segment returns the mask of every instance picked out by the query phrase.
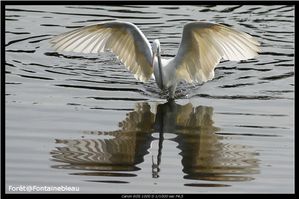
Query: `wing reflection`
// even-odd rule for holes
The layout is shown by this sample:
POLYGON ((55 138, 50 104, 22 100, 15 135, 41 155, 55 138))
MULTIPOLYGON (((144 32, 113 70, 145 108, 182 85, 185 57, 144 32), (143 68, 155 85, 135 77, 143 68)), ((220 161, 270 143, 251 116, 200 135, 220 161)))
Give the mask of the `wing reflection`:
POLYGON ((55 165, 51 167, 55 168, 70 169, 75 169, 91 171, 96 171, 98 172, 86 173, 74 173, 74 175, 96 175, 119 176, 132 176, 132 174, 122 173, 111 173, 111 171, 132 171, 140 169, 135 166, 143 161, 143 157, 147 154, 150 147, 150 144, 153 139, 151 134, 155 116, 154 114, 150 112, 150 106, 146 103, 137 104, 133 112, 128 113, 126 118, 123 122, 119 123, 120 130, 107 132, 98 131, 94 132, 84 132, 85 136, 97 134, 102 139, 56 139, 56 144, 64 144, 65 146, 61 147, 57 147, 51 153, 53 160, 59 162, 68 163, 68 165, 55 165), (102 172, 104 171, 110 171, 108 172, 102 172))
MULTIPOLYGON (((152 133, 159 133, 159 146, 157 160, 152 157, 152 177, 159 177, 161 158, 164 136, 165 133, 175 134, 176 138, 168 139, 178 143, 178 147, 181 152, 183 171, 186 179, 192 179, 214 181, 246 181, 254 179, 251 175, 259 172, 258 154, 251 151, 250 147, 232 142, 232 137, 216 133, 221 130, 214 126, 212 118, 213 112, 213 108, 204 106, 193 107, 191 103, 184 105, 176 104, 173 100, 164 104, 160 104, 157 106, 151 106, 145 102, 136 104, 135 110, 127 114, 125 120, 119 123, 119 130, 106 132, 101 131, 93 132, 83 132, 87 137, 93 135, 97 139, 57 139, 55 143, 65 145, 50 151, 54 162, 68 163, 61 165, 53 165, 52 168, 71 169, 77 169, 85 172, 71 174, 76 175, 101 176, 113 176, 132 177, 136 175, 131 172, 140 169, 136 166, 144 161, 144 156, 149 153, 151 142, 156 138, 152 137, 152 133)), ((193 183, 184 185, 197 186, 193 183)))

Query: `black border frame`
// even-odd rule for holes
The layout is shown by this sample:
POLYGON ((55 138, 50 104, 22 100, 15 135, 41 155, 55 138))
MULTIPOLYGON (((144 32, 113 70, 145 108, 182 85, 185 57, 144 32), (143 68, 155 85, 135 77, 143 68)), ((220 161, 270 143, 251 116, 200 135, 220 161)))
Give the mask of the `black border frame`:
MULTIPOLYGON (((100 0, 98 1, 95 0, 91 1, 73 1, 69 0, 65 1, 61 1, 57 0, 53 1, 25 1, 1 0, 1 77, 1 118, 1 179, 1 184, 0 191, 1 198, 12 197, 22 197, 27 196, 30 198, 39 198, 44 196, 42 195, 48 195, 56 197, 59 196, 65 198, 65 196, 73 197, 78 194, 80 198, 82 194, 83 195, 86 193, 79 193, 73 194, 74 193, 60 194, 52 193, 42 194, 38 193, 34 194, 5 193, 5 188, 6 184, 5 177, 5 154, 5 112, 5 66, 6 62, 5 55, 5 32, 6 28, 5 23, 5 5, 22 5, 26 6, 35 5, 104 5, 164 5, 202 5, 200 4, 208 5, 237 5, 235 4, 244 5, 295 5, 295 28, 298 23, 296 19, 296 5, 299 1, 295 0, 289 1, 268 1, 270 0, 262 1, 250 1, 252 0, 245 1, 243 0, 239 1, 235 0, 229 1, 210 1, 206 0, 202 1, 179 1, 175 0, 165 1, 154 0, 150 1, 149 0, 143 1, 105 1, 100 0)), ((158 194, 113 194, 115 193, 107 194, 103 194, 99 193, 99 195, 105 195, 102 197, 108 197, 112 196, 120 198, 129 198, 125 196, 129 196, 131 198, 145 198, 144 196, 148 195, 155 199, 160 199, 166 196, 166 198, 170 195, 179 195, 177 194, 158 194)), ((182 198, 176 198, 179 199, 196 196, 195 194, 191 194, 181 193, 182 198)), ((89 198, 91 196, 100 197, 97 194, 86 194, 89 198)), ((295 198, 296 192, 293 194, 284 194, 295 198)), ((222 194, 215 194, 221 197, 224 195, 222 194)), ((273 197, 272 193, 271 195, 267 194, 267 196, 273 197)), ((276 194, 280 198, 282 194, 276 194)), ((296 183, 294 183, 295 189, 296 190, 296 183)), ((296 33, 295 35, 295 42, 296 40, 296 33)), ((295 152, 296 150, 296 143, 295 145, 295 152)), ((296 157, 295 159, 295 166, 296 164, 296 157)), ((239 194, 232 194, 236 196, 239 194)), ((296 60, 294 65, 296 66, 296 60)), ((231 193, 229 197, 232 197, 231 193)), ((295 104, 294 110, 296 106, 295 104)), ((265 194, 261 194, 265 196, 265 194)), ((296 77, 295 80, 296 83, 296 77)))

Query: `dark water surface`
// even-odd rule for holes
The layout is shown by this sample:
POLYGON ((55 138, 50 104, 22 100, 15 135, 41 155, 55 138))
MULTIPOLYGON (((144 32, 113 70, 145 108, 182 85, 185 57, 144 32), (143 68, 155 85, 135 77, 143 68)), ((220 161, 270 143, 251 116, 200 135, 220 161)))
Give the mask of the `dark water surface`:
POLYGON ((6 103, 6 191, 10 193, 9 186, 78 186, 81 193, 201 193, 244 192, 248 193, 267 192, 294 193, 294 6, 231 6, 6 6, 6 59, 5 63, 6 103), (262 53, 255 59, 239 62, 221 62, 215 71, 215 79, 202 85, 180 84, 176 102, 166 102, 153 80, 145 84, 138 82, 110 52, 99 54, 57 53, 49 46, 49 39, 55 35, 87 25, 114 20, 130 21, 138 25, 150 41, 157 38, 161 40, 162 55, 169 58, 175 56, 180 41, 182 29, 185 23, 194 20, 204 20, 226 24, 253 35, 262 45, 262 53))

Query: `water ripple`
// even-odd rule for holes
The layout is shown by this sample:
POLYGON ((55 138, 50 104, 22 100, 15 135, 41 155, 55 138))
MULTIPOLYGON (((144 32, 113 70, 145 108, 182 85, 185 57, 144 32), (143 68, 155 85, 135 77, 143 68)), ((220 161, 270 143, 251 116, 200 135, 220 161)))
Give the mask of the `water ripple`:
POLYGON ((41 35, 33 36, 29 37, 16 40, 9 41, 5 46, 6 46, 6 47, 11 45, 12 44, 22 41, 29 40, 30 39, 42 37, 50 36, 52 35, 46 34, 45 35, 41 35))

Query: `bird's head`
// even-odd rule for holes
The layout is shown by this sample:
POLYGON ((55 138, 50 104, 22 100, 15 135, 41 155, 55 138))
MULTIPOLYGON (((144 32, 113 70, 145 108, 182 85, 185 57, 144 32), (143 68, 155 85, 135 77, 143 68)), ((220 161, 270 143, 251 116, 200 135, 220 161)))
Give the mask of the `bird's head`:
POLYGON ((155 57, 158 53, 158 52, 160 49, 160 43, 158 39, 157 39, 153 41, 152 45, 153 57, 155 57))

